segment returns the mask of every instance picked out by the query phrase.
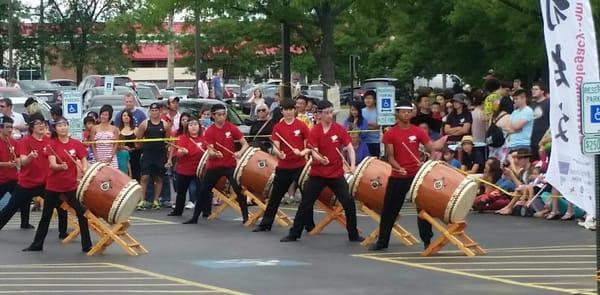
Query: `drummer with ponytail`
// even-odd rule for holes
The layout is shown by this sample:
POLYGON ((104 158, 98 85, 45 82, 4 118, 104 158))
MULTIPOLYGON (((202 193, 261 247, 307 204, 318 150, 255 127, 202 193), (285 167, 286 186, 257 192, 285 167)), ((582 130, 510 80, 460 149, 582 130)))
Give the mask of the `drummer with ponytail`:
MULTIPOLYGON (((385 146, 385 155, 392 168, 392 173, 389 178, 384 199, 383 208, 380 221, 378 241, 372 245, 369 250, 374 251, 382 250, 388 248, 389 241, 392 228, 401 209, 410 186, 421 165, 420 159, 418 155, 420 155, 419 145, 423 144, 429 152, 436 150, 441 150, 444 146, 447 139, 447 135, 437 141, 433 142, 425 132, 417 126, 411 125, 410 120, 412 116, 413 107, 410 101, 402 99, 397 104, 397 124, 386 132, 383 137, 382 142, 385 146)), ((424 220, 418 219, 418 225, 420 236, 427 248, 433 235, 431 224, 424 220)))
POLYGON ((60 196, 64 195, 67 202, 76 212, 78 218, 81 236, 82 252, 88 252, 91 248, 91 240, 87 220, 84 216, 85 209, 76 197, 76 192, 78 184, 78 169, 83 173, 88 167, 86 146, 81 142, 75 139, 69 137, 69 123, 65 118, 61 117, 55 121, 51 140, 45 148, 45 153, 48 158, 50 169, 48 173, 45 189, 45 202, 42 214, 34 240, 31 245, 22 251, 43 251, 43 245, 54 209, 59 207, 61 201, 60 196))

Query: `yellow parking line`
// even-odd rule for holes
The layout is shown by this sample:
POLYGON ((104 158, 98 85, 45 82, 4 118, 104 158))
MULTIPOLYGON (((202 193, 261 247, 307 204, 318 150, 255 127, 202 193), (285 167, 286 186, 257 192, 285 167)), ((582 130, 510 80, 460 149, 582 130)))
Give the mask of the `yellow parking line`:
POLYGON ((573 293, 573 290, 552 287, 550 286, 535 285, 530 283, 526 283, 514 281, 506 279, 483 275, 479 274, 475 274, 466 272, 449 269, 440 268, 432 266, 409 262, 377 257, 364 255, 355 255, 353 256, 369 259, 397 264, 416 268, 459 275, 474 278, 491 281, 512 285, 541 289, 559 292, 568 293, 573 293))
MULTIPOLYGON (((587 247, 595 250, 595 245, 563 245, 561 246, 543 246, 521 247, 499 248, 488 249, 490 253, 501 251, 518 250, 538 250, 555 249, 559 249, 568 248, 566 249, 575 248, 586 248, 587 251, 587 247)), ((379 253, 363 254, 369 257, 369 255, 374 256, 386 256, 406 254, 419 254, 423 251, 413 251, 411 252, 387 252, 379 253)), ((441 251, 440 254, 449 253, 462 253, 461 251, 455 250, 447 250, 445 251, 441 251)))
POLYGON ((531 261, 533 262, 527 261, 507 261, 501 262, 487 261, 485 262, 444 262, 420 263, 426 265, 461 265, 482 264, 489 265, 512 264, 594 264, 595 266, 596 261, 561 261, 563 262, 555 261, 531 261))
POLYGON ((577 254, 575 255, 515 255, 485 256, 475 256, 471 257, 461 256, 444 256, 422 257, 397 257, 397 259, 414 260, 420 260, 427 261, 425 260, 452 259, 472 259, 470 260, 479 259, 496 259, 503 258, 501 259, 510 258, 569 258, 589 258, 596 257, 596 255, 581 255, 577 254))
MULTIPOLYGON (((130 217, 131 222, 132 221, 136 221, 137 220, 150 222, 154 223, 165 224, 178 224, 178 223, 170 221, 162 220, 158 219, 146 218, 137 216, 134 216, 130 217)), ((139 225, 136 223, 132 223, 132 225, 139 225)))
POLYGON ((121 269, 136 273, 143 274, 164 280, 168 280, 176 282, 184 285, 193 286, 209 289, 219 292, 232 295, 248 295, 248 294, 227 289, 210 285, 203 284, 179 278, 169 276, 132 267, 118 264, 106 263, 120 269, 121 269))

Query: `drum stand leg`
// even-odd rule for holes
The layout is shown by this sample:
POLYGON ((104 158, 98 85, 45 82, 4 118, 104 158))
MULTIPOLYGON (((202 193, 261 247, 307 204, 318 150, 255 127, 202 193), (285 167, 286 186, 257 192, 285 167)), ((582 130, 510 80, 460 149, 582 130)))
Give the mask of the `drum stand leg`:
MULTIPOLYGON (((404 228, 397 222, 395 222, 392 229, 392 235, 405 245, 407 246, 411 246, 419 242, 409 231, 404 228)), ((378 224, 380 223, 380 215, 366 206, 366 204, 360 203, 359 209, 366 214, 378 224)), ((360 244, 363 246, 368 247, 377 240, 379 232, 379 226, 360 244)))
POLYGON ((467 225, 463 220, 455 223, 451 223, 446 227, 437 221, 424 210, 420 210, 419 217, 428 221, 435 229, 439 231, 442 235, 433 241, 425 251, 420 254, 423 256, 431 256, 437 254, 446 244, 451 243, 455 245, 461 251, 468 256, 485 255, 486 251, 482 248, 464 232, 467 225))
MULTIPOLYGON (((245 189, 245 194, 260 208, 258 210, 251 215, 253 216, 249 218, 245 225, 249 227, 255 225, 256 223, 265 213, 267 206, 261 199, 257 197, 252 193, 246 190, 245 189)), ((278 209, 275 217, 275 221, 279 224, 284 227, 291 226, 293 222, 284 212, 278 209)))
POLYGON ((101 238, 92 248, 87 255, 90 256, 101 254, 105 251, 108 246, 114 242, 124 250, 131 256, 135 256, 149 253, 147 249, 127 232, 130 225, 129 221, 115 224, 110 227, 99 218, 89 211, 86 211, 85 215, 90 225, 98 229, 100 234, 101 238))
POLYGON ((323 231, 325 227, 329 225, 331 222, 336 221, 345 229, 346 227, 346 219, 344 215, 344 211, 341 205, 337 204, 333 206, 329 206, 317 199, 316 203, 322 210, 326 212, 325 218, 318 223, 315 227, 309 234, 312 236, 317 235, 323 231))
MULTIPOLYGON (((211 215, 207 218, 210 220, 216 219, 227 207, 230 207, 236 211, 241 214, 241 210, 237 202, 237 197, 235 193, 227 194, 219 190, 213 188, 213 193, 218 199, 222 201, 222 204, 212 211, 211 215)), ((254 217, 254 214, 249 212, 248 217, 249 219, 254 217)))

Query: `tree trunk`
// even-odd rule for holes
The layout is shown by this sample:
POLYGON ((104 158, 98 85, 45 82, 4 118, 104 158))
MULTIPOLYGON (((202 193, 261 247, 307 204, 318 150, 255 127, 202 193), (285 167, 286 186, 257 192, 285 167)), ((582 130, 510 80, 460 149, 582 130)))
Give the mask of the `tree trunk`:
POLYGON ((83 79, 83 75, 84 65, 81 63, 76 65, 76 80, 78 85, 82 80, 83 79))
MULTIPOLYGON (((322 31, 322 39, 320 51, 314 54, 316 60, 319 65, 322 75, 321 80, 330 85, 335 84, 335 50, 334 29, 336 16, 329 3, 325 3, 320 8, 317 14, 319 23, 322 31)), ((324 94, 324 98, 326 98, 325 93, 324 94)))

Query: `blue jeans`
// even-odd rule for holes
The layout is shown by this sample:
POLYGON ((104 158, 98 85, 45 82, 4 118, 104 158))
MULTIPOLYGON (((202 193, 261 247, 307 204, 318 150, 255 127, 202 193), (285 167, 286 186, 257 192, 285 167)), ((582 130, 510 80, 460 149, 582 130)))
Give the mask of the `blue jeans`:
MULTIPOLYGON (((166 175, 163 175, 163 184, 160 196, 160 202, 162 203, 171 201, 171 177, 173 176, 168 175, 164 174, 166 175)), ((152 178, 150 182, 148 185, 145 198, 146 201, 152 202, 154 198, 154 187, 153 180, 152 178)))

